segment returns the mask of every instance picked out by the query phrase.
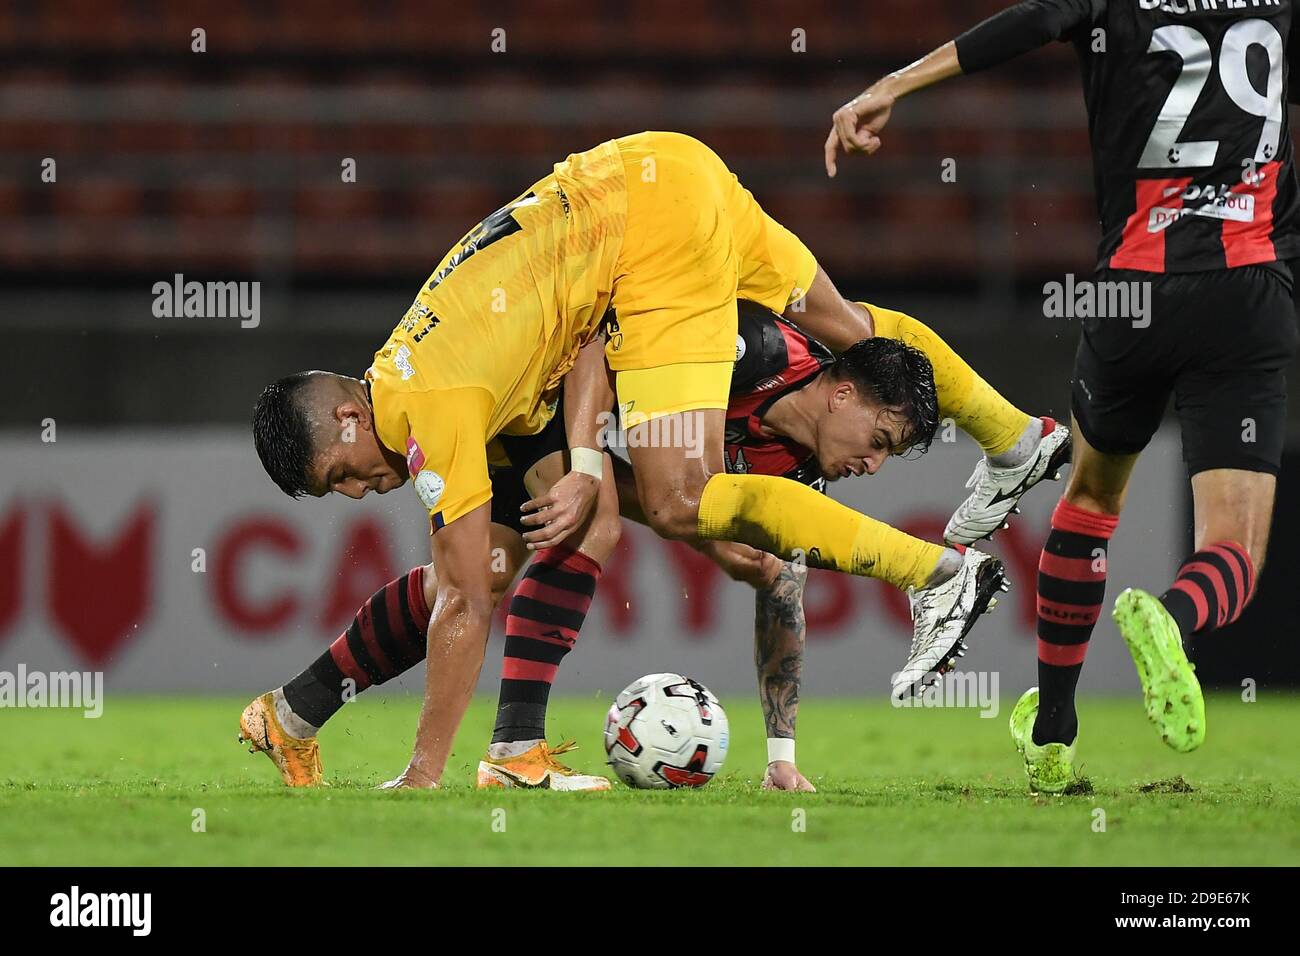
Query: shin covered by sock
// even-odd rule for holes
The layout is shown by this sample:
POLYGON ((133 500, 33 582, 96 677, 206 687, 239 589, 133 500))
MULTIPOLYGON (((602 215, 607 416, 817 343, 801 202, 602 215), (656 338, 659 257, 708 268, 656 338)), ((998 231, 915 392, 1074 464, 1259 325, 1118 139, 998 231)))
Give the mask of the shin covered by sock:
POLYGON ((592 600, 602 568, 593 558, 561 545, 536 554, 512 597, 506 622, 506 635, 499 702, 493 744, 544 739, 548 695, 560 664, 575 643, 592 600))
POLYGON ((784 478, 746 474, 716 474, 709 479, 701 499, 698 518, 698 535, 705 539, 741 542, 789 560, 805 559, 807 565, 882 579, 902 589, 924 587, 944 554, 944 547, 917 538, 853 510, 807 486, 784 478))
POLYGON ((1053 513, 1050 533, 1040 557, 1037 583, 1039 707, 1033 733, 1034 743, 1041 745, 1049 742, 1070 743, 1078 732, 1074 699, 1075 690, 1094 626, 1100 613, 1105 593, 1108 543, 1118 523, 1118 516, 1090 512, 1061 500, 1053 513))
POLYGON ((318 729, 354 694, 399 675, 424 659, 427 649, 426 637, 430 614, 423 595, 424 567, 418 567, 378 590, 361 608, 350 625, 316 661, 283 687, 283 697, 293 714, 305 724, 318 729))
POLYGON ((871 312, 876 334, 912 345, 926 354, 932 363, 941 414, 949 416, 991 456, 1007 453, 1025 433, 1031 417, 1010 403, 977 374, 938 334, 921 322, 907 314, 860 302, 871 312))
POLYGON ((1184 639, 1194 633, 1213 630, 1235 621, 1253 595, 1255 571, 1249 553, 1237 542, 1226 541, 1213 544, 1191 555, 1180 568, 1174 583, 1159 599, 1175 620, 1184 639))

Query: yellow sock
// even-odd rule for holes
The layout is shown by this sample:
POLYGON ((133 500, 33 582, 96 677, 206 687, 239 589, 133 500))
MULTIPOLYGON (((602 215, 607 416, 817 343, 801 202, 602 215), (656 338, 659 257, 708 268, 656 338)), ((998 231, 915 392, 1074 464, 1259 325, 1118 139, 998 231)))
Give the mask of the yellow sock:
POLYGON ((997 455, 1010 449, 1024 432, 1031 417, 1010 403, 986 382, 929 327, 907 314, 864 303, 859 303, 870 310, 877 335, 902 341, 923 351, 932 363, 941 414, 950 417, 979 444, 987 455, 997 455))
POLYGON ((943 547, 912 536, 844 506, 825 495, 795 481, 771 476, 718 474, 710 478, 702 495, 698 519, 700 538, 741 542, 792 561, 803 557, 809 567, 828 568, 857 575, 879 578, 902 589, 924 587, 944 552, 943 547))

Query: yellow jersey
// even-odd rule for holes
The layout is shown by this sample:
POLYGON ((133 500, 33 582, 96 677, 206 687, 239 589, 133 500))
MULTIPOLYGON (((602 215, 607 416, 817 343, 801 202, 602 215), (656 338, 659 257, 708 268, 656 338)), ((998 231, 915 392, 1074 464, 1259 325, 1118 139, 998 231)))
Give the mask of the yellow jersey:
POLYGON ((543 428, 554 412, 560 382, 572 366, 580 348, 595 336, 610 300, 618 254, 626 222, 627 199, 623 162, 613 140, 557 163, 552 173, 474 228, 443 258, 367 370, 379 440, 387 447, 405 455, 416 490, 429 511, 435 531, 491 498, 487 446, 498 433, 532 435, 543 428))
POLYGON ((710 148, 681 133, 647 132, 612 140, 560 162, 548 176, 474 228, 440 263, 367 371, 379 437, 385 446, 406 454, 411 478, 437 529, 490 499, 489 461, 502 464, 492 440, 499 434, 527 435, 539 433, 554 413, 559 386, 581 348, 594 338, 611 304, 618 314, 609 328, 606 362, 617 374, 620 405, 645 416, 699 408, 726 408, 737 330, 737 295, 779 312, 808 292, 818 266, 798 238, 769 217, 710 148))

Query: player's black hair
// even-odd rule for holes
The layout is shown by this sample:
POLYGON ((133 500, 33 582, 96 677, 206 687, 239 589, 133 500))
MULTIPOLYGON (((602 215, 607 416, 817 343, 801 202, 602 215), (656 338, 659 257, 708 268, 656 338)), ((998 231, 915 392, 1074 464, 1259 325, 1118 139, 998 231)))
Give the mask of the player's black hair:
POLYGON ((311 422, 306 401, 311 382, 311 373, 301 372, 280 379, 265 387, 255 405, 252 422, 255 447, 266 472, 287 495, 296 498, 308 493, 307 474, 315 453, 311 422))
POLYGON ((900 409, 905 421, 902 439, 910 451, 916 451, 921 454, 928 450, 939 425, 938 397, 931 362, 922 351, 901 341, 877 336, 856 343, 839 356, 828 371, 838 381, 849 381, 881 405, 900 409))

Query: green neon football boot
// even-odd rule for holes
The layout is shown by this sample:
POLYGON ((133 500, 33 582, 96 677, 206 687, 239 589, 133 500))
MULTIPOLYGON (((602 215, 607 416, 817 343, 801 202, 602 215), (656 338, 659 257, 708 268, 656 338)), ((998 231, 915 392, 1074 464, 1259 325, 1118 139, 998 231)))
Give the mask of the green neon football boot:
POLYGON ((1157 598, 1141 589, 1129 588, 1118 597, 1112 616, 1131 653, 1142 685, 1147 716, 1156 726, 1164 742, 1178 752, 1191 752, 1203 743, 1206 731, 1204 698, 1192 664, 1188 661, 1176 622, 1157 598))
POLYGON ((1035 687, 1025 692, 1014 707, 1010 719, 1010 731, 1018 751, 1023 757, 1031 791, 1055 794, 1064 792, 1075 780, 1074 762, 1077 738, 1069 744, 1059 743, 1035 744, 1032 739, 1032 733, 1039 706, 1039 689, 1035 687))

